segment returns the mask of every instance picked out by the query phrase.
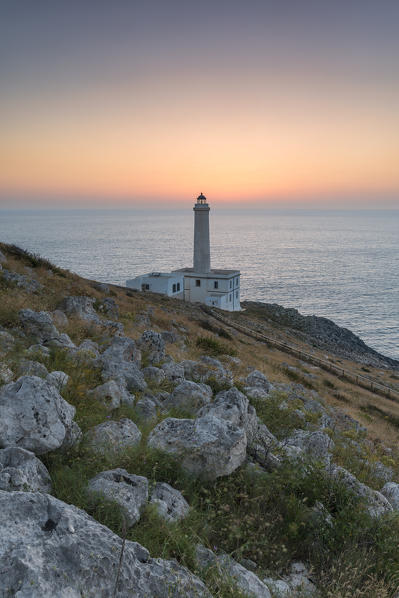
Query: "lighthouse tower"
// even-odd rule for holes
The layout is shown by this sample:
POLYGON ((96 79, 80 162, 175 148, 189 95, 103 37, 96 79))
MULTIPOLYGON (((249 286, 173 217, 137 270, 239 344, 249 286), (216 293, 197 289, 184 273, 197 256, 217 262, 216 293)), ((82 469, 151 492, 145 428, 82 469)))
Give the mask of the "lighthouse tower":
POLYGON ((205 197, 201 192, 193 209, 194 211, 194 244, 193 267, 193 271, 200 273, 206 273, 210 272, 210 247, 209 224, 209 216, 210 208, 205 197))
POLYGON ((211 269, 210 255, 209 215, 210 209, 206 197, 201 193, 197 198, 194 208, 194 244, 193 267, 180 269, 173 272, 184 275, 184 297, 186 301, 203 303, 208 306, 230 311, 240 311, 240 270, 211 269))

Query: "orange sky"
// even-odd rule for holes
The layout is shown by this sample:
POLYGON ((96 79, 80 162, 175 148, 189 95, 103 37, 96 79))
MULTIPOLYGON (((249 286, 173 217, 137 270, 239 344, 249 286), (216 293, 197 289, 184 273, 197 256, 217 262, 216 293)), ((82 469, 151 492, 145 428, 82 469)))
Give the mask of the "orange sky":
MULTIPOLYGON (((261 201, 330 196, 395 196, 399 190, 399 82, 385 62, 381 70, 377 59, 368 67, 359 57, 346 61, 345 56, 320 46, 321 59, 314 55, 310 64, 306 55, 295 56, 291 49, 274 61, 257 46, 244 53, 235 45, 216 52, 212 57, 193 54, 187 62, 177 60, 171 49, 165 64, 159 55, 130 67, 126 49, 112 49, 122 60, 114 62, 110 56, 99 66, 100 57, 91 57, 89 64, 63 63, 58 71, 32 70, 11 71, 10 84, 3 94, 0 110, 0 202, 10 196, 26 197, 54 196, 115 198, 128 204, 147 199, 186 201, 202 189, 214 200, 225 201, 261 201)), ((133 40, 128 52, 135 52, 133 40)), ((187 42, 183 40, 181 50, 185 51, 187 42)))

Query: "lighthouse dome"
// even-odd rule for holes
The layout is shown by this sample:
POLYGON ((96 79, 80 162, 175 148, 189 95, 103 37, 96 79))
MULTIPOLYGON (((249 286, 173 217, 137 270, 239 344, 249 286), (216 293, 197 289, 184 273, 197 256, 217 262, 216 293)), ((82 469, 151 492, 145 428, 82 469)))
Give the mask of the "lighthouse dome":
POLYGON ((201 193, 197 198, 197 200, 206 200, 206 198, 203 194, 202 191, 201 193))

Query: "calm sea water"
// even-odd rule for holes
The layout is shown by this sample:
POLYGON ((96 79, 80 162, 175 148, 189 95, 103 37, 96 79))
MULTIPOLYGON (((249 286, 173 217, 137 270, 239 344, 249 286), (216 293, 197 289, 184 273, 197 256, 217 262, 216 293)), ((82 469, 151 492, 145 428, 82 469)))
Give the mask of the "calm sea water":
MULTIPOLYGON (((257 300, 296 308, 302 313, 327 317, 355 332, 372 347, 389 356, 399 358, 399 211, 290 211, 270 210, 234 211, 221 208, 211 210, 211 251, 213 267, 240 268, 242 276, 242 299, 257 300)), ((80 210, 0 211, 0 240, 16 244, 50 259, 56 264, 89 278, 120 284, 128 278, 150 271, 164 271, 192 264, 193 214, 189 206, 181 210, 80 210)))

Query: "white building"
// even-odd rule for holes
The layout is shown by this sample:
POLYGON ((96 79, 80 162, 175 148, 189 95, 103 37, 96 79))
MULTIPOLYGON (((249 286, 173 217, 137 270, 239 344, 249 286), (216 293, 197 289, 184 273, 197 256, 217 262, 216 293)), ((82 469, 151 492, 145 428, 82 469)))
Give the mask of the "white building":
POLYGON ((190 302, 199 302, 209 306, 213 306, 228 311, 240 311, 240 270, 211 269, 210 258, 209 217, 210 208, 202 192, 194 206, 194 244, 193 267, 185 268, 168 273, 155 272, 139 276, 126 282, 127 287, 141 291, 149 291, 166 295, 170 297, 180 298, 190 302))
POLYGON ((126 281, 126 286, 133 289, 141 291, 148 291, 163 294, 172 297, 183 299, 184 297, 184 275, 177 272, 167 273, 154 272, 142 275, 126 281))
POLYGON ((209 217, 210 208, 205 196, 201 193, 194 207, 194 246, 193 267, 180 269, 174 272, 184 274, 184 300, 192 302, 199 302, 225 310, 240 311, 240 270, 211 269, 210 258, 209 217))

